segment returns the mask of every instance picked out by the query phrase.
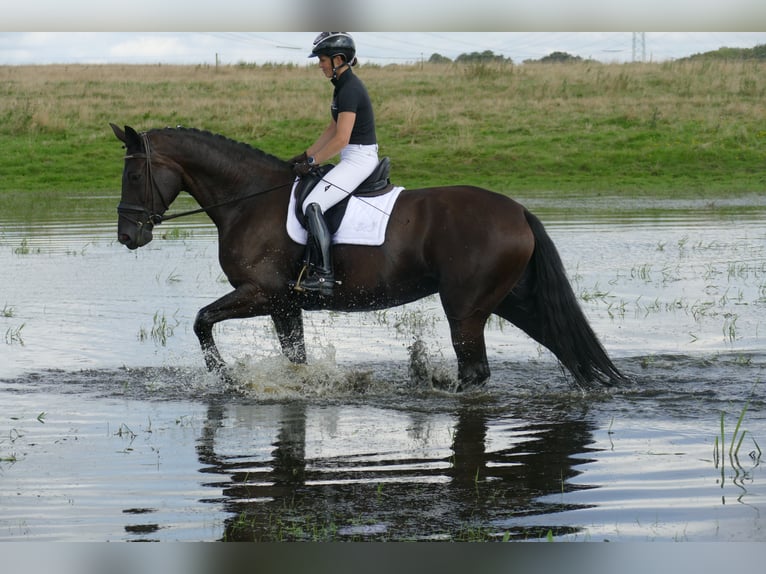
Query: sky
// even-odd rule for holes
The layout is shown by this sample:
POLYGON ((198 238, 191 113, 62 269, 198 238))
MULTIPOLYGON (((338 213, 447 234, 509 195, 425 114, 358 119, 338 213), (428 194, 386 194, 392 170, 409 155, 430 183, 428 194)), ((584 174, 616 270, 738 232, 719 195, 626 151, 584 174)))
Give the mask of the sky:
POLYGON ((6 4, 0 24, 0 65, 67 63, 148 63, 195 64, 278 63, 309 63, 308 52, 318 30, 340 28, 352 31, 357 43, 360 61, 382 64, 416 62, 436 52, 452 59, 463 53, 490 50, 520 63, 528 59, 538 59, 556 50, 605 62, 632 62, 634 30, 645 30, 643 51, 639 43, 636 58, 662 62, 723 47, 752 47, 766 41, 766 21, 766 0, 473 0, 461 3, 442 0, 223 0, 202 3, 196 0, 134 0, 118 3, 95 0, 0 0, 0 7, 6 4))
MULTIPOLYGON (((413 63, 437 53, 452 59, 463 53, 490 51, 510 58, 518 64, 528 59, 538 59, 556 50, 605 62, 627 62, 635 60, 666 61, 723 47, 750 47, 766 43, 766 32, 647 32, 643 34, 643 50, 639 36, 631 32, 353 32, 361 64, 368 62, 383 65, 391 63, 413 63)), ((308 55, 316 32, 0 32, 0 65, 140 63, 193 64, 282 63, 311 64, 308 55)))

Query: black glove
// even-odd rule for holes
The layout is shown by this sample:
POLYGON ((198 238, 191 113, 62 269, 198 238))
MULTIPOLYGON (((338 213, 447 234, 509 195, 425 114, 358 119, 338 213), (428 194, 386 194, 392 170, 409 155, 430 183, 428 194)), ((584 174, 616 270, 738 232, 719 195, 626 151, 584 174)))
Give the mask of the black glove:
POLYGON ((291 166, 299 163, 306 162, 307 162, 308 158, 306 151, 305 151, 300 154, 288 160, 288 162, 291 166))
POLYGON ((311 171, 314 166, 309 164, 308 160, 304 158, 304 160, 293 164, 292 168, 295 175, 300 177, 305 175, 311 171))

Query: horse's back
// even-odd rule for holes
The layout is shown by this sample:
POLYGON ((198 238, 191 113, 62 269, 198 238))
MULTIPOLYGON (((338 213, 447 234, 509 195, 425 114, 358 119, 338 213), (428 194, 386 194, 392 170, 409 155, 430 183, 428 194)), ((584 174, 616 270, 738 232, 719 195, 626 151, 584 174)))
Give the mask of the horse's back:
POLYGON ((475 246, 484 243, 501 245, 509 241, 516 241, 522 238, 531 238, 532 234, 526 219, 524 206, 506 195, 475 186, 448 186, 406 190, 402 193, 392 214, 393 232, 404 232, 406 227, 418 235, 432 234, 434 240, 441 242, 463 242, 475 246))
POLYGON ((415 189, 405 189, 400 196, 400 201, 402 205, 436 210, 443 215, 457 214, 459 218, 478 217, 484 220, 496 218, 507 220, 511 218, 516 219, 520 222, 524 220, 524 206, 506 195, 490 190, 476 186, 464 185, 453 185, 455 186, 434 187, 415 189))

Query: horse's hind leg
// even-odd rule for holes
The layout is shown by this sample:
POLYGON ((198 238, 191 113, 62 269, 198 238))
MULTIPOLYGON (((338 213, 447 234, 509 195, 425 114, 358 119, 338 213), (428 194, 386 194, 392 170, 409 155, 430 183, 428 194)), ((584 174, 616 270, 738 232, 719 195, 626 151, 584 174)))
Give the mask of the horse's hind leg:
POLYGON ((486 354, 486 348, 484 336, 484 331, 487 315, 477 312, 466 318, 457 319, 448 317, 453 347, 457 358, 458 366, 458 377, 459 381, 458 390, 463 390, 475 386, 483 385, 490 376, 490 371, 486 354))
POLYGON ((552 343, 546 338, 543 328, 544 323, 537 310, 533 300, 533 295, 526 275, 494 310, 495 314, 510 322, 540 344, 548 346, 552 343))

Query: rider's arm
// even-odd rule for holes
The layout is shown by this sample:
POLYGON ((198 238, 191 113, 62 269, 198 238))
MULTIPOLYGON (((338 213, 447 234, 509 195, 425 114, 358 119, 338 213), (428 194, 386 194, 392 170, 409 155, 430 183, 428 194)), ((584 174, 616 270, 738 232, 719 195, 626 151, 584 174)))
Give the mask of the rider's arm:
POLYGON ((356 113, 352 112, 341 112, 338 116, 338 122, 332 121, 328 127, 318 139, 307 151, 308 156, 313 156, 316 164, 324 162, 338 154, 349 142, 356 118, 356 113))

